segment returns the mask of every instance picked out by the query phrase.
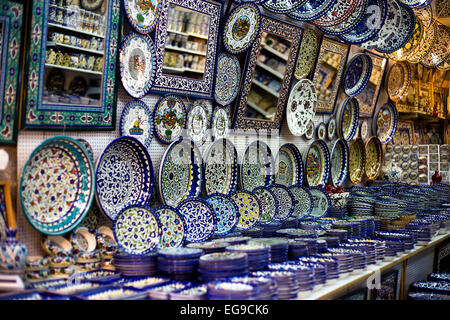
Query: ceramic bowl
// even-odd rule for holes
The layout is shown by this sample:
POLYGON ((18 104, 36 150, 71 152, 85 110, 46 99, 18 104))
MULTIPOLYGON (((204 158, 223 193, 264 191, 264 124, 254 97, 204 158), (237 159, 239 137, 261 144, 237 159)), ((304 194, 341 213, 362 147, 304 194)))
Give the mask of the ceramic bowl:
POLYGON ((68 278, 77 271, 77 267, 73 266, 75 265, 69 265, 71 266, 63 267, 56 267, 50 266, 50 277, 51 279, 68 278))
POLYGON ((117 251, 117 247, 112 247, 114 248, 104 248, 100 249, 102 259, 111 259, 113 256, 117 251))
POLYGON ((43 238, 41 245, 43 250, 49 255, 52 256, 56 255, 65 256, 71 256, 73 253, 73 248, 72 244, 68 240, 61 236, 48 236, 47 238, 43 238))
POLYGON ((49 259, 48 257, 38 256, 28 256, 26 260, 25 267, 27 271, 35 271, 40 270, 47 269, 49 265, 49 259))
POLYGON ((343 193, 339 193, 329 194, 329 195, 331 199, 331 205, 332 209, 336 210, 340 210, 346 208, 350 193, 349 192, 345 192, 343 193))
POLYGON ((66 267, 73 265, 75 262, 75 261, 74 257, 70 255, 60 256, 56 255, 58 256, 51 256, 49 259, 50 262, 50 266, 59 268, 66 267))
POLYGON ((45 280, 46 278, 50 276, 50 269, 48 268, 43 268, 45 269, 36 270, 32 270, 26 271, 25 276, 26 280, 31 281, 45 280))
POLYGON ((102 267, 102 261, 97 261, 95 262, 81 263, 77 263, 76 266, 77 267, 79 272, 91 271, 92 270, 101 269, 102 267))
POLYGON ((77 263, 81 263, 94 262, 101 260, 101 254, 100 250, 94 250, 96 251, 86 252, 79 252, 75 255, 75 259, 77 263))
POLYGON ((99 248, 103 249, 104 248, 116 248, 117 246, 112 229, 106 226, 102 226, 98 228, 96 236, 97 238, 97 243, 99 247, 99 248))
POLYGON ((71 242, 73 246, 76 251, 85 252, 91 252, 95 250, 97 246, 97 240, 95 235, 89 232, 88 228, 84 227, 79 227, 72 233, 71 238, 71 242))

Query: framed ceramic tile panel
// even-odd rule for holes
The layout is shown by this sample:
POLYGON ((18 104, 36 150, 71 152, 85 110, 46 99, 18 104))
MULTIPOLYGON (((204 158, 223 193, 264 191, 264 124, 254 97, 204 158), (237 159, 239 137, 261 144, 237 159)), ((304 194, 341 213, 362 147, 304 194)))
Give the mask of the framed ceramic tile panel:
POLYGON ((117 85, 116 77, 118 50, 120 46, 119 32, 122 22, 120 0, 103 0, 99 8, 89 10, 89 3, 81 1, 80 5, 76 4, 57 6, 51 0, 34 0, 31 13, 31 26, 27 57, 27 86, 23 120, 24 128, 32 129, 81 130, 103 129, 112 130, 115 126, 117 85))
POLYGON ((394 144, 409 145, 415 144, 414 123, 413 121, 399 121, 397 125, 397 129, 394 136, 392 143, 394 144))
POLYGON ((438 124, 427 124, 422 126, 424 142, 426 144, 442 144, 441 131, 441 126, 438 124))

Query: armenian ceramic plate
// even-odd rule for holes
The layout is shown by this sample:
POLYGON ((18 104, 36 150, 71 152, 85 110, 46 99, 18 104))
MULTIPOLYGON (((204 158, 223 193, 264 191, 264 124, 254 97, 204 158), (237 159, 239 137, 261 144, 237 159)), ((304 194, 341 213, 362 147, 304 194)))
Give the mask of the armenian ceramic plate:
POLYGON ((358 128, 359 120, 359 105, 358 101, 354 98, 348 98, 343 101, 340 107, 338 114, 338 129, 339 135, 347 141, 352 140, 357 132, 358 128))
POLYGON ((252 44, 259 33, 261 22, 261 13, 258 7, 253 3, 246 2, 233 9, 228 18, 225 24, 223 38, 225 49, 232 54, 238 54, 248 49, 252 44))
POLYGON ((368 7, 368 0, 361 0, 360 3, 350 16, 345 20, 335 25, 327 27, 318 27, 321 31, 327 34, 336 36, 344 34, 354 29, 364 17, 367 11, 368 7))
POLYGON ((278 201, 279 207, 278 213, 274 219, 280 221, 286 220, 288 218, 293 214, 294 208, 295 199, 292 193, 289 188, 283 185, 277 184, 272 184, 267 188, 272 191, 278 201))
POLYGON ((404 46, 398 50, 388 55, 389 58, 395 61, 403 61, 407 59, 407 58, 419 45, 424 32, 424 27, 422 22, 421 19, 417 18, 415 20, 415 27, 412 36, 404 46))
POLYGON ((306 133, 308 123, 314 118, 317 101, 317 96, 315 87, 311 80, 307 79, 302 79, 294 85, 290 93, 286 111, 286 116, 289 129, 294 136, 301 136, 306 133))
POLYGON ((176 140, 180 137, 185 126, 187 115, 185 106, 182 100, 178 96, 172 95, 166 95, 161 97, 155 106, 153 115, 155 127, 155 132, 156 136, 161 143, 169 144, 176 140))
POLYGON ((176 208, 170 206, 164 205, 160 205, 154 209, 155 215, 160 222, 161 228, 161 232, 162 230, 160 241, 158 245, 158 249, 167 248, 173 248, 182 247, 184 243, 186 236, 187 225, 184 219, 180 214, 176 208))
POLYGON ((365 142, 369 137, 369 121, 368 119, 364 119, 361 123, 359 129, 359 137, 363 139, 365 142))
POLYGON ((73 229, 81 222, 88 212, 92 202, 95 188, 94 167, 83 145, 77 140, 64 136, 56 136, 43 142, 32 152, 23 169, 19 189, 19 196, 22 210, 29 223, 39 232, 49 235, 56 235, 63 234, 73 229))
POLYGON ((216 76, 216 81, 215 85, 214 92, 215 101, 220 105, 224 106, 229 104, 233 102, 236 97, 239 90, 241 74, 241 69, 239 61, 236 57, 225 53, 221 53, 218 58, 216 76))
POLYGON ((309 1, 307 0, 266 0, 262 5, 264 8, 271 12, 276 13, 288 13, 294 11, 309 1))
POLYGON ((327 146, 324 141, 319 140, 315 140, 310 146, 306 155, 305 168, 305 172, 307 181, 309 186, 313 186, 324 185, 328 181, 330 162, 329 155, 329 151, 327 146))
POLYGON ((304 137, 308 140, 310 140, 314 138, 315 126, 313 121, 311 120, 307 123, 306 127, 306 131, 304 135, 304 137))
POLYGON ((381 174, 383 157, 383 152, 382 145, 380 141, 377 137, 373 136, 366 142, 365 149, 366 156, 365 171, 367 176, 369 180, 376 180, 379 176, 381 174))
POLYGON ((204 199, 213 209, 216 219, 216 223, 215 236, 222 236, 228 234, 233 231, 237 224, 239 220, 240 216, 239 209, 235 202, 230 197, 223 194, 216 193, 208 196, 204 199))
POLYGON ((262 224, 268 224, 278 215, 279 205, 277 198, 274 193, 265 187, 258 187, 253 190, 254 195, 259 201, 261 211, 261 215, 259 223, 262 224))
POLYGON ((258 198, 248 191, 240 190, 232 194, 231 197, 237 205, 239 209, 240 216, 239 221, 236 227, 239 230, 245 230, 250 229, 257 225, 261 217, 261 207, 258 198))
POLYGON ((427 5, 427 6, 419 8, 413 8, 413 10, 416 16, 416 18, 419 18, 422 22, 424 26, 424 28, 429 28, 431 25, 433 21, 433 12, 432 7, 431 5, 427 5))
POLYGON ((274 168, 274 162, 271 150, 267 144, 260 140, 256 140, 247 147, 242 160, 240 174, 241 185, 244 190, 250 191, 259 186, 268 186, 273 182, 274 168))
POLYGON ((217 140, 219 139, 226 138, 228 135, 230 128, 230 118, 228 112, 226 108, 219 107, 217 106, 214 110, 211 121, 211 126, 212 134, 213 138, 217 140))
POLYGON ((297 80, 301 80, 309 75, 314 66, 317 55, 317 51, 319 47, 319 37, 316 32, 310 29, 304 30, 304 32, 300 48, 294 75, 297 80))
POLYGON ((82 139, 78 138, 77 140, 84 146, 86 150, 88 155, 93 163, 94 163, 94 153, 92 147, 89 142, 84 139, 82 139))
POLYGON ((294 11, 287 13, 288 16, 293 19, 299 21, 311 21, 320 17, 326 13, 333 6, 334 6, 337 0, 310 0, 294 11))
POLYGON ((341 138, 341 139, 336 140, 333 146, 331 154, 331 169, 330 167, 331 181, 334 186, 342 186, 344 183, 347 177, 349 169, 349 155, 350 151, 346 140, 341 138))
POLYGON ((149 208, 134 206, 123 209, 114 222, 113 230, 116 241, 120 249, 125 252, 134 255, 144 255, 150 252, 159 245, 162 232, 161 226, 159 220, 156 216, 154 210, 149 208))
POLYGON ((202 242, 207 240, 214 234, 216 226, 216 217, 213 209, 205 200, 198 198, 191 198, 182 201, 177 208, 180 214, 184 217, 187 226, 186 241, 191 242, 202 242))
POLYGON ((133 137, 137 139, 148 148, 149 148, 153 135, 153 119, 152 114, 147 105, 143 101, 139 100, 133 100, 126 104, 122 112, 120 120, 120 136, 129 136, 133 137))
POLYGON ((389 102, 381 106, 373 119, 372 126, 373 131, 380 140, 382 144, 388 144, 392 139, 395 134, 397 128, 398 118, 398 113, 396 108, 393 103, 389 102))
POLYGON ((314 201, 310 192, 308 188, 301 185, 294 185, 289 187, 289 191, 290 190, 294 197, 294 209, 293 216, 300 218, 304 218, 310 215, 313 209, 314 201))
POLYGON ((372 60, 370 56, 366 54, 359 54, 354 56, 347 65, 343 78, 343 85, 344 91, 348 96, 353 97, 359 94, 363 91, 367 84, 371 76, 373 67, 372 60))
POLYGON ((323 15, 312 22, 319 27, 330 27, 341 23, 345 21, 350 18, 353 13, 364 0, 337 0, 333 6, 323 15))
POLYGON ((408 63, 404 62, 397 62, 390 69, 386 79, 386 87, 390 100, 397 101, 401 99, 403 95, 407 93, 412 80, 412 74, 411 69, 408 63))
POLYGON ((359 139, 355 139, 350 147, 349 164, 349 177, 351 182, 355 185, 361 182, 365 171, 365 147, 364 143, 362 139, 358 138, 359 139))
POLYGON ((320 122, 316 129, 316 134, 318 139, 324 140, 327 134, 326 126, 324 122, 320 122))
POLYGON ((130 205, 145 206, 150 199, 153 187, 153 168, 150 156, 145 146, 135 138, 123 136, 114 140, 107 146, 98 160, 96 171, 96 199, 100 209, 108 218, 114 221, 122 210, 130 205))
POLYGON ((288 143, 281 146, 278 152, 275 163, 276 163, 275 183, 283 185, 288 186, 296 184, 301 184, 303 180, 303 164, 302 160, 301 155, 297 147, 293 144, 288 143))
POLYGON ((188 114, 187 119, 187 131, 191 139, 196 143, 201 144, 206 141, 206 136, 208 128, 209 123, 207 114, 207 110, 200 104, 194 103, 191 109, 188 114))
POLYGON ((141 98, 147 94, 151 87, 155 72, 155 53, 153 41, 149 36, 145 36, 131 33, 124 38, 119 56, 121 80, 124 88, 133 98, 141 98))
POLYGON ((128 20, 133 27, 136 31, 142 34, 147 34, 154 30, 157 23, 159 17, 160 1, 158 0, 148 0, 144 1, 134 0, 125 0, 123 2, 125 10, 128 20))
POLYGON ((437 29, 437 40, 433 46, 432 46, 431 50, 427 56, 421 62, 422 65, 429 68, 433 68, 437 66, 447 60, 450 55, 450 32, 446 30, 446 27, 440 24, 437 29))
POLYGON ((437 40, 438 32, 437 34, 438 29, 437 24, 433 19, 431 25, 427 28, 425 28, 422 38, 420 39, 418 47, 409 54, 406 60, 411 63, 418 63, 425 59, 431 51, 433 47, 437 40))
POLYGON ((327 125, 327 136, 330 141, 332 141, 336 135, 336 121, 334 117, 331 117, 328 122, 327 125))
POLYGON ((205 188, 206 194, 210 194, 219 193, 229 195, 236 190, 239 169, 238 160, 238 155, 235 147, 231 141, 225 139, 215 140, 206 153, 204 165, 204 170, 205 188))
POLYGON ((330 207, 331 207, 331 199, 327 192, 322 189, 323 188, 317 187, 311 187, 309 190, 312 196, 313 200, 313 208, 311 212, 310 216, 316 218, 321 218, 326 216, 330 207))

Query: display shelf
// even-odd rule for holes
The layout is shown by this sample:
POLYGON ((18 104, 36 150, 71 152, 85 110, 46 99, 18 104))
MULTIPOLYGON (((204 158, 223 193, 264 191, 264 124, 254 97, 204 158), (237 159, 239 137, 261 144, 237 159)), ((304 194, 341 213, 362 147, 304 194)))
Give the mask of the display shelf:
POLYGON ((105 37, 106 36, 102 35, 85 31, 66 26, 61 25, 54 23, 50 23, 49 21, 48 25, 49 27, 53 27, 69 31, 75 32, 77 33, 86 35, 100 38, 104 39, 105 37))
POLYGON ((274 75, 280 79, 282 80, 284 79, 284 75, 277 71, 260 62, 257 62, 257 66, 258 66, 267 71, 273 75, 274 75))
POLYGON ((248 106, 249 106, 258 112, 263 115, 267 118, 271 118, 273 115, 274 114, 269 114, 268 112, 264 110, 254 103, 250 101, 247 101, 248 106))
POLYGON ((59 47, 71 49, 85 52, 92 53, 100 55, 104 55, 104 52, 102 51, 93 50, 71 45, 63 44, 55 42, 48 42, 47 45, 47 47, 59 47))
POLYGON ((164 65, 163 70, 174 72, 181 73, 186 72, 190 72, 203 74, 205 72, 194 69, 189 68, 185 68, 169 67, 165 66, 164 65))
POLYGON ((88 70, 84 69, 69 67, 57 65, 46 63, 45 66, 57 68, 67 70, 71 70, 71 71, 87 73, 101 76, 103 73, 101 72, 88 70))
POLYGON ((268 51, 280 58, 286 61, 288 60, 289 56, 281 53, 267 45, 262 45, 263 48, 268 51))
POLYGON ((189 36, 201 39, 205 39, 206 41, 208 38, 208 36, 192 33, 183 32, 179 31, 171 30, 167 30, 167 32, 178 34, 186 36, 189 36))
POLYGON ((251 81, 256 85, 272 95, 277 98, 279 97, 279 94, 272 89, 258 81, 254 79, 251 81))
POLYGON ((206 51, 205 53, 193 50, 186 49, 172 46, 165 46, 165 49, 176 51, 180 52, 193 54, 195 55, 206 56, 206 51))

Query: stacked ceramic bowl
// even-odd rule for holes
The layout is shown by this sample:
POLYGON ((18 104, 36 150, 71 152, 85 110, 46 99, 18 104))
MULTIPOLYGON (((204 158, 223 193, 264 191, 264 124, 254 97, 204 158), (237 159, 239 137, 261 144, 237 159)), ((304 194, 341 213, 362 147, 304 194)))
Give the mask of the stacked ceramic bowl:
POLYGON ((337 260, 337 259, 332 258, 327 256, 323 254, 319 254, 312 257, 311 256, 311 261, 319 263, 326 265, 327 273, 327 281, 338 279, 340 274, 340 266, 337 260))
POLYGON ((197 279, 197 268, 198 270, 200 256, 203 255, 203 250, 196 248, 165 248, 160 250, 159 248, 157 262, 158 260, 158 270, 163 274, 175 280, 182 280, 197 279))
POLYGON ((297 261, 289 261, 284 263, 278 264, 272 264, 267 267, 271 271, 290 271, 295 273, 297 279, 298 285, 298 290, 300 294, 300 298, 304 296, 314 288, 315 282, 315 276, 314 271, 312 267, 304 263, 297 261))
POLYGON ((369 216, 373 215, 374 209, 375 200, 372 193, 364 189, 362 190, 358 189, 350 193, 348 204, 348 208, 349 214, 354 215, 369 216))
POLYGON ((303 257, 298 259, 296 263, 305 266, 309 268, 313 271, 314 285, 315 289, 319 288, 326 283, 327 279, 327 268, 326 264, 320 263, 317 260, 317 258, 311 257, 303 257))
POLYGON ((69 278, 72 274, 76 272, 77 268, 74 266, 75 260, 73 253, 73 247, 70 241, 61 236, 49 236, 43 239, 42 243, 42 247, 45 252, 51 256, 49 256, 50 276, 51 279, 69 278))
POLYGON ((430 293, 449 296, 448 297, 449 301, 450 299, 450 282, 440 281, 419 281, 412 284, 411 285, 409 289, 414 292, 421 292, 430 293))
POLYGON ((329 194, 329 195, 331 199, 331 207, 328 212, 327 216, 330 217, 342 218, 348 214, 348 201, 350 196, 350 192, 345 192, 341 193, 335 193, 329 194))
POLYGON ((318 244, 317 239, 301 238, 297 238, 296 240, 302 241, 306 243, 307 245, 308 255, 313 255, 318 253, 318 244))
POLYGON ((212 240, 207 242, 190 243, 185 247, 190 248, 202 249, 205 254, 217 252, 224 252, 226 247, 230 245, 230 243, 223 241, 212 240))
POLYGON ((245 277, 232 277, 228 279, 228 281, 237 283, 250 284, 257 286, 258 292, 257 300, 272 300, 277 299, 277 285, 275 279, 268 277, 243 276, 245 277))
POLYGON ((383 231, 379 231, 375 233, 375 234, 378 239, 381 240, 385 241, 387 246, 390 242, 401 242, 403 243, 405 248, 404 250, 410 250, 414 248, 414 239, 413 235, 407 233, 391 232, 383 231))
POLYGON ((279 300, 294 299, 298 297, 299 287, 296 273, 291 271, 285 271, 285 268, 280 268, 280 270, 274 271, 257 271, 250 274, 251 276, 260 277, 267 277, 275 279, 277 286, 277 296, 279 300))
POLYGON ((277 263, 286 261, 288 257, 288 253, 289 243, 287 238, 277 238, 264 238, 254 239, 248 242, 250 244, 260 244, 270 246, 270 263, 277 263))
POLYGON ((348 237, 349 231, 345 229, 339 229, 335 228, 326 231, 326 235, 332 237, 337 237, 341 243, 342 242, 347 241, 348 237))
POLYGON ((450 273, 432 273, 428 275, 427 278, 428 281, 439 281, 450 282, 450 273))
POLYGON ((113 262, 113 256, 117 249, 117 244, 114 237, 113 232, 108 226, 102 226, 98 228, 96 235, 97 242, 97 246, 100 251, 102 267, 103 269, 112 270, 116 270, 113 262))
POLYGON ((207 283, 207 296, 209 300, 255 300, 258 296, 258 286, 251 283, 246 283, 226 281, 216 281, 218 282, 207 283))
POLYGON ((365 252, 366 256, 366 264, 368 265, 377 263, 376 262, 376 246, 374 243, 355 240, 354 241, 350 240, 349 239, 349 243, 344 243, 339 246, 343 248, 355 249, 359 249, 365 252))
POLYGON ((338 247, 340 243, 340 241, 339 237, 335 236, 325 236, 320 238, 321 240, 325 240, 327 244, 327 249, 329 248, 338 247))
POLYGON ((127 276, 151 276, 156 275, 158 270, 157 265, 157 258, 158 256, 156 252, 152 252, 146 255, 132 255, 119 251, 117 251, 113 256, 114 266, 115 264, 116 269, 120 271, 122 275, 127 276))
MULTIPOLYGON (((347 239, 353 238, 355 236, 354 234, 355 224, 350 221, 340 220, 332 223, 334 229, 346 230, 347 232, 346 237, 347 235, 347 239)), ((333 235, 329 233, 331 232, 328 230, 327 233, 327 235, 333 235)))
POLYGON ((172 281, 168 283, 164 283, 160 285, 153 286, 146 291, 148 293, 148 297, 153 300, 169 300, 171 294, 187 289, 192 286, 192 283, 188 281, 172 281))
POLYGON ((318 256, 329 259, 333 259, 337 262, 340 275, 341 274, 343 274, 348 273, 353 271, 353 259, 351 255, 342 253, 334 252, 336 253, 330 252, 326 253, 323 253, 318 256))
POLYGON ((296 239, 291 239, 289 240, 288 259, 290 260, 294 260, 300 257, 303 257, 308 255, 308 244, 304 241, 303 241, 296 239))
POLYGON ((46 279, 50 276, 49 261, 49 257, 37 256, 28 256, 25 263, 25 279, 29 282, 35 282, 42 281, 46 279))
POLYGON ((246 253, 248 258, 248 271, 255 271, 265 269, 268 264, 270 260, 270 246, 261 244, 241 244, 239 245, 228 246, 225 250, 232 252, 239 252, 246 253))
POLYGON ((353 260, 353 267, 354 271, 362 270, 366 269, 367 265, 366 253, 363 250, 359 249, 352 249, 346 248, 341 245, 342 246, 336 250, 340 250, 343 253, 348 253, 352 256, 353 260))
POLYGON ((71 235, 71 243, 73 247, 75 260, 79 272, 82 272, 94 270, 102 268, 102 261, 101 254, 100 250, 97 250, 97 240, 95 235, 89 232, 89 229, 85 227, 78 227, 71 235))
POLYGON ((238 252, 233 252, 225 251, 227 252, 213 253, 204 255, 200 257, 199 264, 199 279, 205 282, 224 279, 228 277, 240 275, 246 275, 248 272, 248 258, 246 253, 238 252))

